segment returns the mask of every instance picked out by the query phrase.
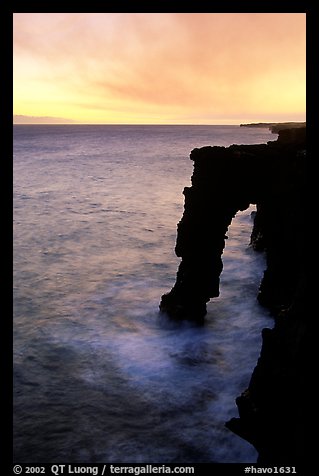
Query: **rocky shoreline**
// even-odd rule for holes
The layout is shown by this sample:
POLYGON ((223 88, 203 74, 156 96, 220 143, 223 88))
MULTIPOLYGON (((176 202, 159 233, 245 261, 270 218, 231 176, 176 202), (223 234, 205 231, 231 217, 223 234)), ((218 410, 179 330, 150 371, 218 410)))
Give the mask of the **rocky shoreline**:
POLYGON ((162 296, 160 310, 176 320, 191 320, 200 324, 204 323, 207 301, 219 295, 219 279, 223 267, 222 258, 228 227, 238 210, 243 210, 253 203, 257 208, 251 238, 251 246, 257 251, 265 251, 267 266, 260 286, 258 298, 260 304, 270 309, 274 317, 274 329, 264 329, 262 349, 247 390, 236 399, 239 415, 225 424, 229 429, 254 445, 259 454, 258 462, 264 464, 291 464, 306 461, 309 436, 305 428, 307 406, 305 401, 306 369, 308 360, 309 320, 305 310, 306 296, 305 252, 307 244, 306 201, 306 127, 280 130, 278 139, 261 145, 233 145, 229 147, 206 147, 192 150, 190 158, 195 162, 191 186, 184 189, 185 200, 184 213, 179 223, 175 252, 182 259, 177 274, 175 285, 170 292, 162 296))
POLYGON ((298 128, 302 128, 306 127, 306 123, 304 122, 285 122, 283 123, 254 123, 240 124, 240 127, 259 128, 267 128, 273 133, 279 133, 280 130, 287 129, 298 128))

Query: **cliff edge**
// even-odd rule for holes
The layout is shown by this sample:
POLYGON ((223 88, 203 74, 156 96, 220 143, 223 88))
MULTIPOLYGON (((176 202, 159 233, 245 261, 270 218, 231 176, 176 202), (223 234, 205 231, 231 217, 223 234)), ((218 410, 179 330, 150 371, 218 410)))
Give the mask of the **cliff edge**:
POLYGON ((309 343, 309 319, 305 310, 306 292, 305 254, 307 247, 306 198, 306 128, 282 129, 277 140, 258 145, 233 145, 229 147, 206 147, 192 150, 190 158, 195 162, 191 186, 184 189, 185 200, 184 213, 179 223, 175 252, 182 259, 177 273, 175 285, 169 293, 163 295, 160 304, 160 310, 174 319, 181 320, 185 319, 203 323, 206 313, 206 305, 210 298, 219 296, 219 281, 223 266, 222 258, 228 227, 238 210, 243 210, 256 203, 256 211, 250 243, 256 251, 265 250, 267 264, 260 287, 258 297, 260 304, 270 309, 274 317, 274 328, 262 330, 263 342, 259 359, 252 375, 248 389, 236 401, 240 415, 225 424, 228 428, 254 445, 259 454, 258 462, 264 464, 290 464, 306 461, 309 436, 305 430, 306 410, 305 393, 309 343))

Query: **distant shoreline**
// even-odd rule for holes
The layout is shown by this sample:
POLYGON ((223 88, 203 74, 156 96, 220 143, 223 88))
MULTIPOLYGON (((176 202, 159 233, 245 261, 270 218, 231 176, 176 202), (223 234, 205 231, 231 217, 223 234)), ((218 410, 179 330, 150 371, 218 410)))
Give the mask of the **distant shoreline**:
POLYGON ((275 123, 254 123, 240 124, 240 127, 261 128, 267 128, 273 133, 278 133, 280 129, 281 130, 284 129, 295 128, 306 127, 306 122, 289 122, 277 123, 273 122, 275 123))

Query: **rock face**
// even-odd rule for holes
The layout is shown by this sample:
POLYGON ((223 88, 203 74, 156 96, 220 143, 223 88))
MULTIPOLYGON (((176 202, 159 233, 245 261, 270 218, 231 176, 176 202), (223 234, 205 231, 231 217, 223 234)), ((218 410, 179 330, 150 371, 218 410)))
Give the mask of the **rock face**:
POLYGON ((201 321, 206 313, 206 304, 210 298, 219 296, 219 279, 223 267, 221 258, 227 237, 228 227, 238 210, 244 210, 252 203, 258 205, 252 237, 252 243, 255 248, 265 248, 267 253, 267 268, 261 285, 259 299, 261 303, 275 309, 289 306, 299 287, 303 274, 305 235, 304 211, 306 206, 304 202, 305 174, 305 128, 281 131, 278 140, 260 145, 235 145, 228 147, 205 147, 193 150, 190 157, 194 162, 194 170, 192 178, 192 186, 184 189, 185 200, 184 213, 179 224, 175 252, 182 260, 177 273, 176 283, 170 292, 162 296, 160 309, 176 319, 187 319, 201 321))
POLYGON ((306 224, 305 219, 306 203, 305 199, 306 177, 306 128, 280 130, 278 140, 264 145, 235 145, 228 147, 207 147, 192 150, 190 158, 194 161, 192 186, 184 189, 185 200, 184 215, 179 223, 175 252, 182 259, 177 274, 176 283, 169 293, 162 296, 160 309, 174 319, 186 319, 202 323, 206 312, 206 304, 210 298, 219 296, 219 279, 223 267, 221 258, 227 237, 228 226, 238 210, 243 210, 253 203, 257 208, 250 244, 257 250, 265 250, 267 266, 260 287, 258 298, 260 304, 269 308, 275 317, 274 329, 264 329, 262 350, 248 389, 236 400, 240 416, 226 423, 227 427, 254 445, 259 453, 259 462, 267 464, 276 463, 289 464, 304 460, 306 452, 303 401, 304 369, 307 361, 308 323, 305 313, 305 276, 306 224))

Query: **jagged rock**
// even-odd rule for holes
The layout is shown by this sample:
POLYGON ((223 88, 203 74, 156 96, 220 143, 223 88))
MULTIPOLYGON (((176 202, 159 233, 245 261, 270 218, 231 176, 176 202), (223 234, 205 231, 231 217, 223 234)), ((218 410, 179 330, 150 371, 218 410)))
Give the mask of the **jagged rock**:
POLYGON ((262 333, 263 342, 260 356, 252 375, 248 389, 236 400, 240 416, 225 423, 228 428, 255 446, 259 454, 258 462, 265 465, 276 464, 289 465, 306 462, 309 456, 310 434, 306 431, 307 409, 307 383, 306 372, 310 359, 310 321, 305 310, 306 300, 306 286, 305 257, 308 236, 306 217, 306 128, 280 130, 278 139, 265 145, 235 145, 228 147, 205 147, 191 152, 194 168, 191 187, 184 190, 185 200, 184 215, 179 223, 175 253, 182 258, 177 274, 175 285, 169 293, 162 296, 160 309, 175 319, 187 319, 202 323, 206 312, 206 304, 210 298, 219 296, 219 278, 222 271, 222 256, 228 227, 238 210, 246 209, 253 202, 256 206, 251 242, 252 248, 266 252, 266 269, 260 286, 258 298, 259 302, 271 310, 275 318, 274 329, 264 329, 262 333))
POLYGON ((184 189, 185 200, 184 213, 179 223, 175 252, 182 260, 177 273, 176 283, 170 293, 163 295, 159 308, 175 319, 188 319, 201 322, 206 313, 206 304, 210 298, 219 296, 219 281, 223 266, 221 258, 225 244, 228 227, 238 210, 245 210, 251 203, 258 204, 252 236, 253 247, 266 250, 267 258, 267 267, 260 289, 259 302, 275 310, 289 307, 298 287, 304 264, 303 251, 305 244, 304 201, 303 197, 305 185, 305 129, 281 130, 278 140, 260 145, 233 145, 229 147, 206 147, 192 150, 190 157, 194 162, 194 169, 192 177, 192 186, 184 189))
POLYGON ((259 464, 290 464, 305 463, 309 461, 310 451, 310 435, 305 427, 311 416, 307 415, 309 402, 307 371, 310 360, 310 351, 309 344, 310 340, 308 323, 302 314, 291 315, 289 312, 285 317, 277 318, 274 329, 263 329, 262 335, 263 341, 260 357, 252 375, 248 389, 236 400, 240 418, 233 418, 225 424, 231 430, 254 445, 259 454, 258 460, 259 464))

